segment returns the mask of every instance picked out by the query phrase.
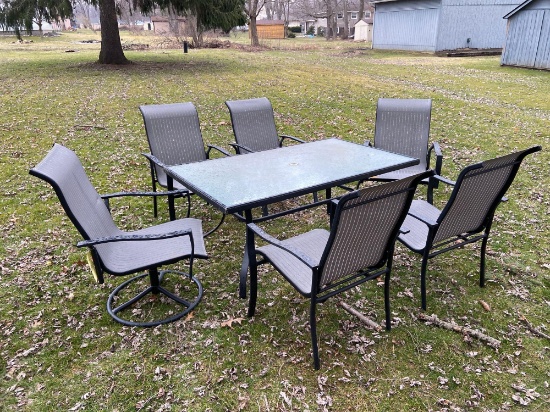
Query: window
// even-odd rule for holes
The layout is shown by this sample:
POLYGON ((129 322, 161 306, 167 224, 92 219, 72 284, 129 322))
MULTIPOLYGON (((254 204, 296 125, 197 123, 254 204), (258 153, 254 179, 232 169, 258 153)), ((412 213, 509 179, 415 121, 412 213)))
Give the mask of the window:
POLYGON ((364 15, 366 19, 367 18, 370 18, 371 16, 371 12, 369 11, 365 11, 364 15))
POLYGON ((342 13, 338 13, 337 16, 338 19, 342 19, 343 18, 343 14, 342 13))
POLYGON ((358 15, 357 12, 351 12, 351 19, 352 19, 356 20, 358 15))

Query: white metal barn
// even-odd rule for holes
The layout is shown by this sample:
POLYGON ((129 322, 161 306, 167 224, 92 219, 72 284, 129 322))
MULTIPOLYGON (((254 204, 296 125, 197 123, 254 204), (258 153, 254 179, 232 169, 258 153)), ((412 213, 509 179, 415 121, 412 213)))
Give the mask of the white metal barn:
POLYGON ((374 2, 375 9, 373 33, 373 48, 435 52, 468 48, 477 49, 500 49, 504 47, 506 32, 506 22, 501 18, 521 4, 523 0, 379 0, 374 2))
POLYGON ((505 65, 544 69, 550 69, 550 0, 528 0, 523 3, 504 17, 508 22, 506 41, 501 60, 501 64, 505 65))

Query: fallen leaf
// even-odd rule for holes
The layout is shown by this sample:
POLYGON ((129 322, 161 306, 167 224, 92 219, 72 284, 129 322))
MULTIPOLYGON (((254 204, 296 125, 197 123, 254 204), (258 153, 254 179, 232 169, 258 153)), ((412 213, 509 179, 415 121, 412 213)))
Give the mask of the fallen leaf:
POLYGON ((491 311, 491 308, 489 304, 482 300, 479 300, 479 302, 481 305, 485 310, 486 311, 491 311))
POLYGON ((223 322, 221 322, 221 327, 227 327, 232 328, 234 323, 242 324, 240 323, 245 319, 241 317, 238 318, 231 318, 223 322))

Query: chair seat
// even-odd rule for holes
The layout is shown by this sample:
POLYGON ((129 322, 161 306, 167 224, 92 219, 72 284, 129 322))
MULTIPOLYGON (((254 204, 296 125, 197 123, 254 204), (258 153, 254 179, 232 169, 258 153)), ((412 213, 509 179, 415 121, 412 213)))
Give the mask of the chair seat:
POLYGON ((409 230, 407 233, 398 235, 398 239, 411 249, 417 251, 422 251, 426 246, 429 228, 425 223, 410 215, 412 214, 421 217, 426 220, 435 222, 438 218, 441 212, 440 210, 427 202, 422 200, 414 200, 411 205, 409 212, 401 228, 409 230))
MULTIPOLYGON (((280 248, 272 245, 267 245, 257 249, 257 251, 266 256, 277 270, 304 296, 310 296, 312 283, 312 270, 305 264, 297 258, 280 248)), ((311 231, 282 241, 283 245, 288 245, 298 249, 316 263, 320 262, 324 250, 328 241, 329 236, 329 232, 323 229, 315 229, 311 231)))
MULTIPOLYGON (((158 181, 159 185, 165 188, 169 187, 168 186, 167 177, 165 174, 158 173, 157 176, 158 181)), ((173 180, 173 189, 176 190, 187 190, 187 188, 176 180, 173 180)))
MULTIPOLYGON (((390 172, 378 175, 370 179, 373 180, 378 180, 389 181, 398 180, 412 176, 426 171, 426 166, 421 164, 417 165, 390 172)), ((421 183, 426 184, 428 183, 429 179, 427 178, 421 181, 421 183)))
MULTIPOLYGON (((173 238, 152 241, 121 241, 102 244, 95 246, 108 273, 119 275, 133 273, 154 266, 159 266, 177 261, 191 253, 191 245, 189 236, 173 238)), ((128 232, 120 232, 120 234, 139 235, 151 235, 191 229, 193 236, 195 257, 206 258, 207 256, 202 231, 201 220, 190 218, 186 218, 168 222, 140 230, 128 232)))

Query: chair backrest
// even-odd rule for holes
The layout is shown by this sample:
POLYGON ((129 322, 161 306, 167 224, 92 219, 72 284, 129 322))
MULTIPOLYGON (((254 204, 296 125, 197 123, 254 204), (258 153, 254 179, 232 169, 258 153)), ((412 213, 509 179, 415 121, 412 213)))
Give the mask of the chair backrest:
POLYGON ((431 170, 404 179, 376 186, 366 188, 346 195, 339 201, 332 224, 330 236, 322 258, 320 264, 319 288, 358 271, 383 266, 391 256, 393 246, 399 230, 408 212, 416 187, 421 180, 433 174, 431 170))
POLYGON ((374 147, 420 159, 420 164, 427 167, 428 140, 429 138, 431 115, 431 108, 432 104, 431 99, 396 99, 380 98, 377 105, 374 142, 374 147))
POLYGON ((106 205, 90 182, 77 155, 72 151, 61 145, 56 143, 41 162, 30 170, 30 174, 48 182, 54 189, 66 213, 72 222, 79 231, 83 238, 87 240, 119 235, 122 233, 115 224, 106 205))
MULTIPOLYGON (((151 105, 144 105, 139 107, 143 117, 151 154, 168 166, 203 161, 207 159, 197 110, 191 102, 182 103, 151 105)), ((155 165, 158 181, 165 181, 165 171, 161 168, 155 165)))
POLYGON ((523 159, 529 154, 542 150, 539 145, 528 149, 466 167, 460 174, 448 202, 442 211, 438 219, 439 225, 434 236, 433 243, 466 233, 475 233, 479 232, 491 224, 493 214, 505 193, 513 181, 523 159))
MULTIPOLYGON (((263 151, 280 147, 279 138, 276 128, 272 105, 267 98, 256 98, 244 100, 226 101, 226 104, 230 112, 231 120, 235 138, 237 144, 244 146, 254 151, 263 151)), ((237 152, 243 154, 249 153, 245 150, 237 152)))

